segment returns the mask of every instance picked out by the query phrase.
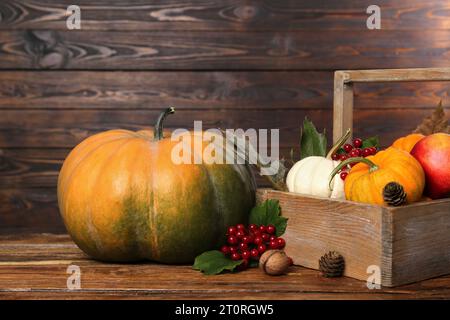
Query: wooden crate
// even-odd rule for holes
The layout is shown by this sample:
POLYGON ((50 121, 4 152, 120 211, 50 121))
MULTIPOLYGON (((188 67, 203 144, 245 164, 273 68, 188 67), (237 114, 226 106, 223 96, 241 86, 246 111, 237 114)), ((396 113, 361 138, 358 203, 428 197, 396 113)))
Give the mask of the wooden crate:
MULTIPOLYGON (((287 245, 286 250, 293 258, 295 264, 317 269, 320 257, 328 251, 336 250, 344 256, 346 263, 345 276, 367 281, 377 267, 382 274, 378 281, 381 285, 390 287, 414 282, 450 273, 450 198, 439 200, 421 202, 399 207, 388 207, 365 204, 342 200, 334 200, 266 189, 262 189, 258 191, 258 200, 279 199, 283 214, 289 219, 286 235, 287 245)), ((336 71, 335 76, 333 137, 335 143, 348 128, 352 128, 353 98, 353 82, 430 81, 439 81, 450 80, 450 68, 428 68, 426 69, 403 69, 336 71)))
POLYGON ((379 266, 381 273, 381 285, 390 287, 414 282, 450 273, 450 199, 421 202, 399 207, 386 207, 370 205, 343 200, 327 199, 261 188, 258 192, 258 201, 269 199, 279 199, 282 210, 282 214, 289 219, 285 237, 287 244, 286 251, 293 259, 295 264, 318 270, 318 261, 323 254, 332 250, 338 251, 345 257, 346 267, 344 275, 366 281, 370 275, 367 271, 370 266, 379 266))

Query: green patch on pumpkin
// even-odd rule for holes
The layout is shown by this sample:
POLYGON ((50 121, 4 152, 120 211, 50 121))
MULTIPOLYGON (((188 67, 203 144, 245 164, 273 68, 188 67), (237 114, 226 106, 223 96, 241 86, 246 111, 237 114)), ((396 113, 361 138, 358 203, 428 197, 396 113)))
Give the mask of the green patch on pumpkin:
POLYGON ((130 192, 130 196, 124 199, 122 206, 123 209, 122 214, 119 219, 112 228, 114 235, 126 240, 126 245, 122 248, 117 249, 121 251, 120 256, 124 255, 124 260, 138 260, 146 258, 150 256, 150 232, 149 215, 151 214, 150 210, 152 210, 152 197, 149 199, 143 200, 139 197, 134 195, 134 192, 130 192))

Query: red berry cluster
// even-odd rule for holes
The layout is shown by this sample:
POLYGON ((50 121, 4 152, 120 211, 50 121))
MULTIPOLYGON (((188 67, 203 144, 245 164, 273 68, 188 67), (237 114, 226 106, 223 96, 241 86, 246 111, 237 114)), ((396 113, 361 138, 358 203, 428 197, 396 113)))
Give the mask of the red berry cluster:
POLYGON ((254 224, 250 224, 247 229, 243 224, 237 224, 239 225, 229 227, 227 231, 227 239, 228 245, 221 246, 221 252, 233 260, 243 260, 243 262, 240 266, 241 270, 248 267, 250 259, 259 260, 260 256, 268 249, 280 249, 284 248, 286 243, 284 239, 275 235, 277 229, 272 224, 258 226, 254 224))
MULTIPOLYGON (((343 161, 349 158, 358 157, 366 157, 371 155, 375 155, 377 152, 377 148, 373 147, 361 148, 363 143, 362 139, 358 138, 354 138, 351 144, 345 144, 339 151, 339 152, 332 155, 332 159, 338 161, 343 161)), ((348 174, 348 170, 342 170, 340 174, 341 179, 344 181, 348 174)), ((353 166, 357 163, 353 163, 349 166, 353 166)))

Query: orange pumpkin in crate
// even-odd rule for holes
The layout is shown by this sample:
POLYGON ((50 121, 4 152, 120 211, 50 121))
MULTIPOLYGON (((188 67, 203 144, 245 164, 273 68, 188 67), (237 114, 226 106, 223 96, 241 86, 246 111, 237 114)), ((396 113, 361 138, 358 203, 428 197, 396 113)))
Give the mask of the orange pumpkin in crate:
POLYGON ((364 158, 351 158, 344 161, 333 171, 332 176, 336 174, 341 169, 354 162, 360 162, 353 166, 345 179, 344 187, 346 199, 353 201, 381 205, 386 205, 383 195, 383 190, 389 183, 394 182, 400 185, 406 194, 406 200, 409 204, 420 200, 425 186, 425 174, 419 162, 407 152, 391 147, 387 149, 379 152, 375 155, 364 158))
POLYGON ((422 134, 417 133, 413 133, 403 137, 401 137, 394 141, 392 145, 392 147, 402 150, 403 150, 409 153, 413 148, 418 141, 422 140, 425 136, 422 134))
POLYGON ((65 161, 58 178, 58 198, 60 211, 68 231, 78 246, 91 257, 107 261, 133 261, 146 259, 166 263, 191 263, 197 254, 216 247, 223 242, 227 226, 247 222, 249 212, 254 205, 256 186, 251 170, 247 165, 223 164, 175 164, 171 158, 172 149, 177 142, 163 137, 163 119, 174 110, 170 107, 159 118, 154 132, 146 130, 135 132, 124 130, 111 130, 91 136, 74 148, 65 161))

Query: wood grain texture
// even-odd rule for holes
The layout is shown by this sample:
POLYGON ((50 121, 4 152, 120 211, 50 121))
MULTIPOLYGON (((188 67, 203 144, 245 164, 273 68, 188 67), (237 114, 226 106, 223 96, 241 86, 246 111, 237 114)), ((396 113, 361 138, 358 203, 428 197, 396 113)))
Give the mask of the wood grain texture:
POLYGON ((27 188, 22 186, 18 188, 0 188, 0 234, 17 234, 42 232, 61 233, 67 233, 59 214, 59 210, 57 205, 56 188, 27 188))
POLYGON ((54 188, 56 185, 58 173, 66 156, 69 154, 70 150, 61 148, 20 148, 16 149, 0 149, 0 173, 2 177, 0 181, 0 189, 17 188, 31 188, 50 187, 54 188))
POLYGON ((392 242, 392 283, 403 283, 407 281, 444 274, 450 274, 450 200, 434 200, 435 205, 429 206, 427 202, 414 204, 408 208, 399 207, 392 211, 392 224, 394 228, 392 242), (406 273, 416 278, 406 277, 406 273))
POLYGON ((353 131, 353 120, 354 98, 354 89, 352 83, 345 83, 346 73, 341 71, 336 71, 334 77, 334 84, 333 111, 333 144, 335 144, 344 136, 348 129, 352 130, 351 131, 349 139, 352 139, 353 131))
POLYGON ((443 102, 443 106, 449 110, 450 102, 450 82, 416 82, 364 83, 354 83, 354 108, 359 109, 366 108, 371 109, 394 108, 400 109, 405 108, 421 108, 419 109, 435 108, 441 99, 443 102))
MULTIPOLYGON (((287 0, 267 1, 205 0, 190 2, 176 0, 164 1, 112 1, 100 0, 90 1, 85 0, 76 2, 82 10, 82 30, 232 30, 236 31, 249 30, 301 30, 306 28, 317 29, 362 30, 366 29, 367 7, 372 4, 369 0, 359 1, 353 0, 331 1, 293 1, 287 0)), ((398 1, 381 0, 376 3, 382 8, 382 27, 387 30, 410 29, 449 29, 448 23, 450 4, 445 1, 436 0, 422 1, 418 0, 398 1)), ((0 12, 3 18, 0 23, 0 29, 26 29, 33 28, 66 30, 65 19, 67 19, 66 8, 74 2, 69 0, 46 0, 42 1, 22 0, 5 0, 0 3, 0 12)))
POLYGON ((450 30, 428 31, 424 30, 410 31, 378 30, 368 35, 368 31, 327 31, 305 30, 293 32, 210 32, 188 31, 183 32, 165 31, 150 32, 140 31, 133 32, 113 31, 74 31, 25 30, 27 31, 0 31, 0 45, 2 49, 2 59, 0 59, 0 69, 48 69, 169 70, 212 70, 216 69, 233 70, 245 69, 250 70, 318 70, 383 68, 448 67, 447 49, 450 45, 450 30))
MULTIPOLYGON (((0 75, 0 109, 105 109, 144 110, 161 108, 167 105, 173 105, 180 109, 236 109, 240 110, 255 109, 330 109, 333 102, 333 73, 326 71, 295 71, 283 72, 279 71, 263 72, 258 71, 214 72, 107 72, 67 71, 63 73, 54 71, 2 71, 0 75)), ((450 107, 450 82, 422 82, 418 83, 354 83, 355 109, 408 108, 433 109, 442 98, 444 107, 450 107)))
MULTIPOLYGON (((331 133, 329 109, 332 103, 332 87, 331 72, 190 72, 185 73, 169 72, 67 72, 62 80, 60 72, 1 72, 0 77, 0 109, 4 109, 1 130, 0 147, 56 147, 71 148, 89 135, 101 130, 119 127, 135 129, 151 126, 159 109, 166 105, 175 105, 186 117, 176 116, 167 123, 175 126, 192 127, 193 121, 203 119, 206 126, 234 126, 264 128, 280 127, 282 131, 282 146, 287 147, 297 145, 299 126, 305 114, 312 119, 318 127, 324 127, 331 133)), ((381 134, 383 145, 389 145, 396 137, 412 130, 428 112, 425 108, 433 108, 442 97, 445 107, 449 102, 450 83, 439 82, 435 83, 377 84, 358 84, 355 89, 355 132, 362 136, 381 134), (383 119, 387 111, 393 116, 387 120, 383 119), (418 109, 409 113, 406 108, 418 109)))
POLYGON ((342 200, 328 199, 266 189, 259 189, 257 195, 259 202, 269 199, 279 200, 283 215, 290 220, 285 234, 287 254, 291 256, 295 264, 311 268, 318 269, 318 262, 321 256, 330 251, 336 251, 342 254, 345 260, 345 275, 362 280, 368 280, 368 267, 379 266, 381 273, 381 285, 391 287, 406 284, 450 273, 450 232, 450 198, 417 203, 396 208, 370 205, 342 200))
MULTIPOLYGON (((380 260, 378 265, 380 269, 382 282, 383 284, 387 283, 389 287, 394 285, 394 279, 393 264, 395 259, 393 249, 393 242, 395 230, 395 226, 393 222, 393 215, 391 210, 384 209, 380 212, 381 226, 380 230, 381 236, 381 241, 380 245, 381 249, 380 256, 380 260)), ((372 272, 377 272, 377 270, 373 268, 372 272)))
MULTIPOLYGON (((172 105, 179 109, 222 109, 226 110, 271 109, 302 109, 327 108, 332 100, 332 72, 191 72, 103 72, 67 71, 63 72, 49 71, 34 72, 26 71, 6 71, 0 73, 0 109, 110 109, 137 110, 161 109, 168 105, 172 105)), ((440 86, 428 87, 431 95, 438 95, 450 87, 440 86)), ((401 89, 392 95, 402 95, 401 89)), ((416 97, 420 100, 426 97, 416 97)))
MULTIPOLYGON (((134 130, 147 129, 152 128, 159 111, 155 110, 135 110, 131 112, 122 110, 67 110, 63 112, 55 112, 51 110, 2 110, 2 116, 0 120, 0 148, 26 147, 31 148, 41 147, 64 148, 71 148, 89 136, 104 130, 119 128, 134 130)), ((280 147, 291 147, 298 144, 300 125, 306 115, 313 121, 318 128, 327 128, 328 136, 331 143, 331 111, 323 110, 275 110, 252 110, 245 112, 245 116, 238 110, 225 110, 206 112, 202 110, 186 110, 168 119, 166 127, 170 129, 179 128, 193 128, 194 121, 202 120, 204 129, 212 128, 245 129, 251 128, 260 129, 280 129, 280 147)), ((355 128, 354 133, 364 137, 379 136, 383 146, 389 145, 402 133, 411 132, 414 128, 424 117, 429 115, 430 111, 422 109, 392 109, 387 110, 357 110, 354 114, 355 128)))
POLYGON ((346 278, 329 279, 321 277, 317 271, 293 266, 285 276, 273 277, 264 275, 258 268, 235 274, 226 274, 215 276, 206 276, 188 266, 172 266, 149 263, 135 264, 109 264, 96 262, 87 258, 67 236, 45 235, 11 236, 0 237, 0 298, 5 299, 178 299, 338 299, 448 299, 450 295, 450 277, 443 277, 395 288, 383 288, 379 290, 369 290, 364 282, 346 278), (81 290, 67 290, 67 267, 73 263, 81 268, 81 290))
MULTIPOLYGON (((156 109, 127 111, 123 110, 66 110, 62 112, 56 112, 52 110, 2 110, 2 116, 0 120, 0 148, 15 147, 67 147, 71 148, 92 134, 109 129, 120 128, 133 130, 152 129, 161 109, 156 109)), ((325 110, 275 110, 247 110, 244 116, 240 110, 212 110, 208 113, 203 110, 186 110, 180 111, 167 119, 165 127, 169 129, 180 128, 186 128, 190 129, 194 127, 194 121, 201 120, 203 129, 213 128, 234 129, 240 128, 271 129, 280 129, 280 146, 292 146, 289 142, 298 141, 299 131, 299 125, 306 115, 322 128, 330 121, 331 115, 325 110)))
POLYGON ((414 81, 450 81, 450 68, 446 67, 440 68, 420 68, 398 69, 388 69, 366 70, 358 70, 338 71, 337 73, 342 74, 343 82, 345 83, 360 82, 391 82, 414 81))

